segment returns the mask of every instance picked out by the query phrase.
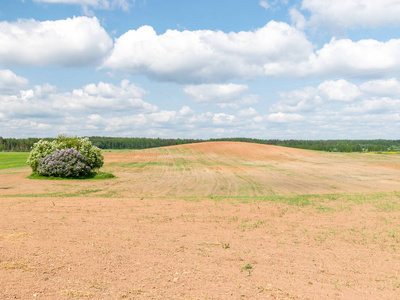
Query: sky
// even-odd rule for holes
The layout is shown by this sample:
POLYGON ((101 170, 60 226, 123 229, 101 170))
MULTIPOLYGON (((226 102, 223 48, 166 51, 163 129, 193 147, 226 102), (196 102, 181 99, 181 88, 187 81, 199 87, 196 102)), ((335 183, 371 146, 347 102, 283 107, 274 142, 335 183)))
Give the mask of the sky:
POLYGON ((266 139, 399 139, 400 117, 400 0, 146 0, 0 0, 0 136, 5 138, 54 137, 60 134, 75 136, 142 137, 161 138, 201 138, 242 137, 266 139))

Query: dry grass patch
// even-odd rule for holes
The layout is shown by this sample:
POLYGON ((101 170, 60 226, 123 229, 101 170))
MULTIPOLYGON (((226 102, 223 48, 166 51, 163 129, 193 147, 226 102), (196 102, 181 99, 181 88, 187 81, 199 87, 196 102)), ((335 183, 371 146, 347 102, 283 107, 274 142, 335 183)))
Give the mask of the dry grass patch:
POLYGON ((96 295, 94 293, 85 291, 73 290, 63 290, 59 292, 61 295, 66 296, 73 298, 92 298, 96 295))
POLYGON ((26 237, 30 236, 30 234, 26 232, 22 232, 20 233, 4 234, 0 234, 0 239, 15 239, 19 238, 26 237))
POLYGON ((0 269, 7 270, 16 270, 31 271, 35 269, 36 268, 32 266, 27 263, 19 261, 1 261, 0 259, 0 269))

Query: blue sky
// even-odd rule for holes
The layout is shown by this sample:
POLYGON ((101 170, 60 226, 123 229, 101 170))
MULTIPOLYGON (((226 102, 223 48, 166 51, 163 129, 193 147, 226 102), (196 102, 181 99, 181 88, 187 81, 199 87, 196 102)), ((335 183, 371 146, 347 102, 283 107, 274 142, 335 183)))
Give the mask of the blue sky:
POLYGON ((269 139, 399 139, 400 124, 400 0, 260 0, 198 0, 2 0, 0 4, 0 137, 54 137, 61 133, 70 135, 182 138, 247 137, 269 139))

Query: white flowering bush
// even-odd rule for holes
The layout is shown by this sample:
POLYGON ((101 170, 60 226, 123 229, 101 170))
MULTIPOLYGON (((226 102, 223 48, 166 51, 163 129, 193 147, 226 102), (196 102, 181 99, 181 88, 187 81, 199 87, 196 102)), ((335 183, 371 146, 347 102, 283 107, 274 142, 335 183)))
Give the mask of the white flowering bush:
POLYGON ((87 166, 89 166, 92 172, 102 167, 104 163, 104 158, 101 151, 98 147, 92 145, 88 138, 69 137, 61 135, 51 142, 42 140, 34 144, 27 160, 27 164, 31 167, 34 173, 38 173, 39 161, 57 150, 61 150, 72 149, 77 151, 84 157, 84 161, 87 166))
POLYGON ((33 172, 36 172, 38 167, 39 161, 39 159, 43 158, 49 154, 50 154, 56 150, 56 145, 55 141, 51 142, 43 140, 38 141, 40 142, 35 143, 33 147, 27 160, 27 164, 31 167, 33 172))
POLYGON ((38 164, 37 173, 43 176, 66 177, 76 177, 85 176, 91 174, 92 170, 87 164, 86 159, 80 152, 74 149, 68 149, 64 150, 56 150, 42 158, 39 159, 38 164))

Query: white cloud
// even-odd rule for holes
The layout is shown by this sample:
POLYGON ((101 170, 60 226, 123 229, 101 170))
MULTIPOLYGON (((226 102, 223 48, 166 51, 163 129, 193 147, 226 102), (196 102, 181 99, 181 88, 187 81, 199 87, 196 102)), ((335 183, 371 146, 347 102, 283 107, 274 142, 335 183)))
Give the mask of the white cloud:
POLYGON ((69 110, 79 111, 104 112, 124 112, 128 111, 133 112, 153 112, 157 110, 156 106, 146 102, 141 99, 147 92, 133 84, 129 84, 129 81, 123 80, 119 87, 111 84, 100 82, 98 85, 92 84, 87 85, 80 89, 73 90, 72 93, 65 93, 53 95, 54 103, 59 107, 69 110))
POLYGON ((54 4, 58 3, 71 4, 85 5, 98 6, 103 6, 108 5, 109 0, 32 0, 35 2, 49 3, 54 4))
POLYGON ((248 90, 248 86, 240 84, 202 84, 200 85, 189 85, 184 88, 184 92, 189 95, 190 95, 193 101, 201 103, 224 103, 233 101, 237 101, 239 97, 241 97, 244 91, 248 90))
POLYGON ((112 45, 112 41, 104 29, 101 27, 97 18, 79 17, 64 20, 50 21, 21 20, 11 23, 6 21, 0 22, 0 64, 6 65, 39 66, 44 65, 67 66, 85 66, 97 63, 107 54, 112 45))
POLYGON ((270 121, 276 123, 290 123, 302 121, 306 118, 305 117, 299 114, 291 113, 285 113, 279 112, 277 113, 273 113, 268 115, 267 118, 270 121))
POLYGON ((308 138, 326 139, 331 138, 394 138, 398 130, 400 115, 400 101, 399 94, 395 92, 399 85, 398 79, 393 78, 389 79, 368 81, 358 85, 353 84, 343 79, 335 81, 326 81, 315 87, 308 87, 279 94, 280 100, 270 107, 270 114, 265 117, 269 122, 277 124, 275 128, 280 129, 282 133, 285 126, 291 130, 284 133, 293 137, 297 135, 308 136, 308 138), (385 87, 389 88, 389 92, 384 95, 385 87))
POLYGON ((271 112, 283 112, 287 113, 302 112, 307 112, 314 111, 317 106, 322 102, 321 98, 318 94, 318 89, 311 87, 305 87, 305 88, 288 92, 282 92, 278 93, 281 100, 273 104, 270 108, 271 112))
MULTIPOLYGON (((302 89, 279 93, 280 100, 272 105, 271 104, 270 111, 274 113, 307 113, 311 112, 318 113, 322 110, 330 108, 331 106, 340 105, 340 102, 356 102, 362 99, 369 99, 373 97, 373 94, 368 91, 368 89, 361 87, 372 87, 377 81, 370 81, 358 86, 342 79, 336 81, 330 80, 324 81, 317 87, 306 87, 302 89)), ((392 82, 394 80, 389 80, 385 81, 378 81, 379 84, 385 86, 392 82)), ((354 107, 359 107, 357 103, 354 107)))
POLYGON ((304 30, 306 26, 307 22, 306 18, 301 14, 301 12, 294 8, 292 8, 289 10, 289 14, 291 18, 292 24, 294 24, 295 27, 300 30, 304 30))
POLYGON ((400 50, 400 39, 393 39, 386 42, 381 42, 374 40, 362 40, 355 42, 348 39, 344 39, 340 40, 332 39, 329 44, 325 44, 324 47, 316 52, 315 61, 311 61, 311 66, 316 74, 332 74, 355 75, 368 75, 368 72, 381 72, 400 69, 400 58, 398 54, 400 50))
POLYGON ((130 1, 128 0, 35 0, 33 1, 38 2, 56 4, 62 3, 63 4, 67 4, 82 5, 80 6, 86 7, 90 6, 94 8, 104 9, 117 8, 121 8, 126 11, 135 3, 135 0, 130 1))
POLYGON ((259 3, 259 5, 268 10, 269 8, 270 10, 270 6, 268 2, 264 0, 261 0, 259 3))
POLYGON ((311 14, 309 22, 311 26, 318 26, 322 24, 325 24, 333 28, 350 28, 350 29, 359 27, 372 28, 388 25, 400 25, 400 1, 396 0, 323 0, 303 0, 301 8, 304 10, 308 10, 311 14))
POLYGON ((364 92, 371 95, 376 96, 400 97, 400 82, 395 78, 390 78, 392 79, 377 80, 369 81, 364 83, 360 85, 360 89, 364 92))
POLYGON ((267 10, 274 10, 278 8, 282 5, 286 5, 288 4, 288 0, 260 0, 259 3, 260 6, 267 10))
POLYGON ((28 80, 13 73, 12 71, 4 69, 4 70, 0 69, 0 93, 14 93, 22 89, 27 87, 29 81, 28 80))
MULTIPOLYGON (((144 26, 136 30, 131 30, 116 39, 111 55, 106 59, 101 68, 106 68, 130 74, 142 74, 154 79, 188 84, 223 83, 233 79, 247 80, 258 76, 291 77, 324 76, 346 77, 351 76, 383 76, 400 70, 400 39, 392 39, 385 42, 369 39, 354 41, 347 39, 338 39, 334 38, 319 49, 315 50, 312 44, 301 31, 282 22, 271 21, 265 26, 254 31, 225 33, 220 31, 203 30, 199 31, 185 31, 169 30, 163 34, 157 35, 153 28, 149 26, 144 26)), ((300 13, 294 9, 290 10, 293 22, 300 28, 304 27, 304 20, 300 13)))
POLYGON ((266 76, 296 76, 300 77, 313 76, 339 76, 343 77, 352 76, 384 76, 400 69, 400 57, 398 54, 400 51, 400 39, 393 39, 386 42, 381 42, 371 39, 354 42, 348 39, 338 39, 333 38, 332 40, 314 53, 311 52, 307 60, 292 62, 273 62, 264 65, 264 71, 266 76))
POLYGON ((188 83, 222 82, 235 78, 247 79, 263 74, 263 65, 271 63, 279 63, 295 64, 301 61, 306 61, 309 57, 313 47, 304 34, 286 23, 271 21, 265 26, 254 31, 225 33, 220 31, 201 30, 197 31, 186 31, 168 30, 163 34, 157 35, 153 28, 149 26, 144 26, 136 30, 130 30, 118 38, 115 42, 113 51, 103 65, 104 68, 128 72, 132 74, 140 73, 161 80, 188 83))
POLYGON ((254 117, 258 115, 258 112, 253 108, 252 107, 245 109, 241 110, 240 109, 237 113, 238 116, 242 117, 246 117, 246 118, 250 117, 254 117))
POLYGON ((247 106, 255 104, 259 101, 258 95, 250 94, 244 94, 250 88, 246 85, 238 84, 231 84, 211 84, 189 85, 184 88, 184 92, 190 96, 191 100, 198 103, 209 104, 214 104, 221 108, 228 108, 237 109, 241 106, 247 106))
POLYGON ((394 99, 386 97, 382 97, 384 98, 380 98, 365 100, 360 103, 347 106, 343 109, 343 113, 352 115, 354 114, 358 115, 375 114, 380 114, 380 115, 388 113, 394 113, 392 112, 399 113, 400 111, 400 99, 394 99))
POLYGON ((232 122, 237 118, 233 115, 231 115, 224 113, 217 113, 213 115, 213 124, 218 125, 228 125, 232 124, 232 122))
POLYGON ((331 80, 321 83, 318 87, 319 94, 321 98, 326 99, 332 101, 338 101, 349 102, 353 101, 361 96, 362 94, 359 88, 355 85, 345 80, 341 79, 336 81, 331 80))
POLYGON ((46 118, 55 119, 64 117, 70 115, 80 116, 89 114, 93 116, 100 115, 115 115, 129 113, 133 114, 144 113, 152 113, 158 110, 157 106, 151 104, 142 100, 141 97, 147 93, 140 88, 124 80, 120 87, 100 82, 98 85, 91 84, 79 89, 64 93, 57 93, 56 87, 47 84, 42 86, 35 86, 34 89, 22 90, 13 95, 0 95, 0 111, 10 118, 24 118, 28 116, 34 118, 46 118), (115 95, 111 96, 109 91, 113 91, 115 95))
MULTIPOLYGON (((314 87, 309 87, 280 94, 279 101, 271 105, 268 115, 257 106, 234 110, 228 113, 214 106, 212 111, 198 112, 186 105, 174 110, 168 109, 167 102, 162 108, 142 100, 149 93, 124 79, 119 85, 101 82, 87 85, 69 92, 58 92, 56 87, 48 84, 20 90, 13 93, 4 93, 0 91, 0 131, 15 137, 38 136, 55 136, 61 132, 74 135, 142 136, 155 137, 179 137, 206 138, 220 136, 238 136, 276 138, 355 138, 393 138, 397 133, 400 122, 400 98, 394 93, 399 85, 398 79, 374 80, 357 85, 346 80, 326 81, 314 87), (387 86, 391 95, 381 96, 387 86)), ((236 95, 243 98, 248 90, 246 85, 215 85, 225 88, 223 95, 236 95)))
POLYGON ((179 114, 183 116, 190 116, 194 114, 195 113, 191 108, 187 106, 183 106, 179 111, 179 114))
POLYGON ((170 123, 175 122, 177 115, 176 111, 168 111, 162 110, 164 111, 155 112, 148 115, 148 119, 154 123, 170 123))
POLYGON ((93 84, 89 84, 83 87, 81 91, 77 91, 77 93, 81 93, 86 94, 89 96, 96 97, 108 98, 125 99, 140 98, 147 94, 146 91, 139 87, 129 83, 129 80, 121 80, 121 84, 119 87, 112 84, 100 82, 98 85, 93 84))

